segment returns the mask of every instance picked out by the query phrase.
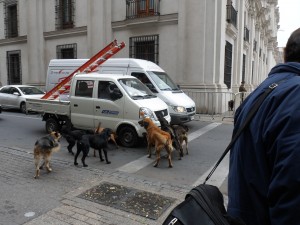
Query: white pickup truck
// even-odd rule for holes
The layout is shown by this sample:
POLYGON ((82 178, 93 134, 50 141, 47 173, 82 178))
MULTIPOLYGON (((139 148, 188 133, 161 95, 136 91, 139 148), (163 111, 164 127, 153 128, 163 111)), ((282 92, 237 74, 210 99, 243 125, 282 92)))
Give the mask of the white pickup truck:
POLYGON ((90 73, 88 74, 78 74, 73 77, 71 83, 69 98, 64 100, 60 99, 56 100, 32 99, 27 99, 26 104, 27 111, 31 111, 41 113, 43 121, 46 121, 46 131, 59 130, 66 121, 71 122, 75 128, 82 129, 93 129, 97 127, 99 122, 101 122, 101 126, 113 129, 117 133, 120 144, 126 147, 134 147, 138 142, 138 137, 143 137, 144 129, 138 123, 141 111, 148 116, 159 126, 159 121, 156 119, 158 114, 162 115, 170 122, 171 118, 169 113, 167 104, 151 92, 146 86, 133 76, 117 74, 108 74, 90 73))

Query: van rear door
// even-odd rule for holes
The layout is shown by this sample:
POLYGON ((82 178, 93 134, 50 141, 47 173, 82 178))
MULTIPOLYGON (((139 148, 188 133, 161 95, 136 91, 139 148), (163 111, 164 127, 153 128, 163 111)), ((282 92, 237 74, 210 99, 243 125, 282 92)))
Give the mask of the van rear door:
POLYGON ((77 128, 84 129, 90 129, 95 127, 94 124, 94 104, 93 93, 95 80, 77 80, 74 95, 70 95, 71 111, 71 121, 73 125, 77 128))

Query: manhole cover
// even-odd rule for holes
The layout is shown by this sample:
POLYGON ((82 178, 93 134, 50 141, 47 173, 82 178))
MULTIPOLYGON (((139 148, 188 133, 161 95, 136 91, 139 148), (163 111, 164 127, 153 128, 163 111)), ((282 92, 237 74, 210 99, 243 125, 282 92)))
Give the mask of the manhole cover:
POLYGON ((156 220, 175 200, 164 196, 140 190, 110 183, 103 183, 90 189, 79 195, 78 197, 94 202, 116 208, 121 210, 139 215, 145 217, 156 220))

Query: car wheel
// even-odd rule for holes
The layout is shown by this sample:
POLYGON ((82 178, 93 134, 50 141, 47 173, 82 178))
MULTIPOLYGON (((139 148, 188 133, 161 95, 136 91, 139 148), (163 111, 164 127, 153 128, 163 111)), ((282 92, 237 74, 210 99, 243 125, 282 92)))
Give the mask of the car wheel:
POLYGON ((22 102, 20 106, 20 110, 22 114, 23 112, 25 115, 26 111, 26 103, 24 102, 22 102))
POLYGON ((58 121, 53 118, 50 118, 46 120, 46 126, 45 124, 46 131, 47 133, 51 133, 53 131, 58 131, 59 129, 59 125, 58 121))
POLYGON ((121 145, 125 147, 133 147, 137 145, 138 141, 138 136, 136 131, 133 127, 129 126, 124 126, 126 127, 122 127, 118 133, 118 139, 121 145))

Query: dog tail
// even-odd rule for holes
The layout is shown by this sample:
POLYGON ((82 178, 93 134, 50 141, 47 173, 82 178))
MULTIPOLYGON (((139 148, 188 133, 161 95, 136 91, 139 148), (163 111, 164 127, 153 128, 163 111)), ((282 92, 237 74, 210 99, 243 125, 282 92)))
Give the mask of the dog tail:
POLYGON ((172 139, 167 139, 166 142, 166 146, 168 146, 168 148, 169 148, 171 152, 175 149, 174 148, 172 144, 172 139))
POLYGON ((97 134, 99 133, 101 125, 101 122, 99 122, 97 128, 94 133, 97 134))

